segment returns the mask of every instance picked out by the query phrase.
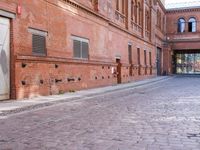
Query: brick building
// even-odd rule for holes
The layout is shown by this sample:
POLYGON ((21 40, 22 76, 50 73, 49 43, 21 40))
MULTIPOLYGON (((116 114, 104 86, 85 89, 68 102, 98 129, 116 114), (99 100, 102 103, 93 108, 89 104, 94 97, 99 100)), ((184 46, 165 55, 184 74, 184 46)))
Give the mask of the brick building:
POLYGON ((165 48, 165 52, 164 55, 167 56, 164 63, 164 70, 169 73, 178 74, 200 74, 200 26, 199 22, 200 18, 199 14, 200 12, 200 7, 196 6, 194 7, 187 7, 179 9, 168 9, 166 12, 167 21, 167 25, 166 40, 167 44, 165 48))
MULTIPOLYGON (((194 9, 174 10, 166 10, 164 6, 164 1, 156 0, 80 0, 39 0, 35 1, 25 0, 0 0, 0 65, 1 66, 0 73, 1 80, 0 85, 0 99, 7 99, 11 98, 18 99, 41 95, 59 94, 64 92, 77 90, 87 88, 110 85, 129 82, 136 80, 148 78, 173 72, 174 64, 170 62, 178 53, 178 49, 181 51, 195 41, 193 49, 198 49, 198 43, 193 39, 189 38, 189 36, 194 36, 194 33, 177 33, 177 27, 173 20, 185 15, 188 17, 195 15, 195 19, 198 20, 198 8, 194 9), (185 42, 178 40, 182 35, 188 35, 189 41, 185 42)), ((199 36, 197 31, 195 37, 199 36)))

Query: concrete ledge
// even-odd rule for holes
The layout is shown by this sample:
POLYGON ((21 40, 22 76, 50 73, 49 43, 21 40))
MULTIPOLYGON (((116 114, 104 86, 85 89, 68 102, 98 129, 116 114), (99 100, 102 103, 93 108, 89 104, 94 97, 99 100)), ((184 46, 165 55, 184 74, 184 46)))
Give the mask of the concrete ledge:
POLYGON ((0 9, 0 16, 1 16, 14 19, 16 18, 16 15, 13 13, 0 9))

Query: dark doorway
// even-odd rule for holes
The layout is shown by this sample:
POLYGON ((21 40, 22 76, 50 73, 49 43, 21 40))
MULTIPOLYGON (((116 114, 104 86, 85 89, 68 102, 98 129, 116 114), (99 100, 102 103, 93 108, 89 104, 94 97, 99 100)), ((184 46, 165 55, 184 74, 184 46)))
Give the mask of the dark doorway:
POLYGON ((138 75, 141 75, 141 70, 140 65, 141 67, 140 56, 140 48, 137 48, 137 56, 138 70, 138 75))
POLYGON ((150 51, 149 54, 149 59, 150 71, 150 75, 152 75, 152 55, 150 51))
POLYGON ((144 58, 145 70, 145 75, 147 75, 147 54, 145 49, 144 52, 144 58))
POLYGON ((128 55, 130 67, 129 68, 129 76, 132 76, 133 72, 132 71, 132 45, 128 45, 128 55))
POLYGON ((157 47, 157 74, 158 76, 162 75, 161 70, 161 66, 162 56, 162 52, 161 48, 157 47))
POLYGON ((117 83, 120 84, 122 83, 121 72, 121 64, 120 59, 117 58, 116 60, 117 66, 117 83))

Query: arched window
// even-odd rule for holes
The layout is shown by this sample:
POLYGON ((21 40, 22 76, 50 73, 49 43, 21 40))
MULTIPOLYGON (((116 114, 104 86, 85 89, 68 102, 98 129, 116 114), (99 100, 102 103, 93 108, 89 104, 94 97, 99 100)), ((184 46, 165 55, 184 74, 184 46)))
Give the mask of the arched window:
POLYGON ((178 32, 182 32, 180 33, 185 32, 185 20, 182 18, 181 17, 178 21, 178 32))
POLYGON ((188 32, 196 32, 196 19, 192 17, 192 18, 189 19, 188 26, 188 32))

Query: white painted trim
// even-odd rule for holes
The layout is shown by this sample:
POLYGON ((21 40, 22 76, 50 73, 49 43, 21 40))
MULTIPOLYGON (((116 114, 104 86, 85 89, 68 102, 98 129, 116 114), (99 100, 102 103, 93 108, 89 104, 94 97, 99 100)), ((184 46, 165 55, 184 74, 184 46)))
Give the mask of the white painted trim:
POLYGON ((0 16, 1 16, 14 19, 16 18, 16 15, 13 13, 5 11, 1 9, 0 10, 0 16))
POLYGON ((121 59, 121 55, 115 55, 115 59, 121 59))
POLYGON ((46 36, 44 37, 48 36, 48 32, 39 30, 38 29, 28 28, 28 32, 32 33, 33 34, 44 36, 46 36))
POLYGON ((132 42, 127 42, 129 43, 127 44, 132 46, 132 42))
POLYGON ((71 39, 74 40, 80 41, 83 42, 89 43, 89 40, 85 38, 83 38, 76 36, 71 36, 71 39))

